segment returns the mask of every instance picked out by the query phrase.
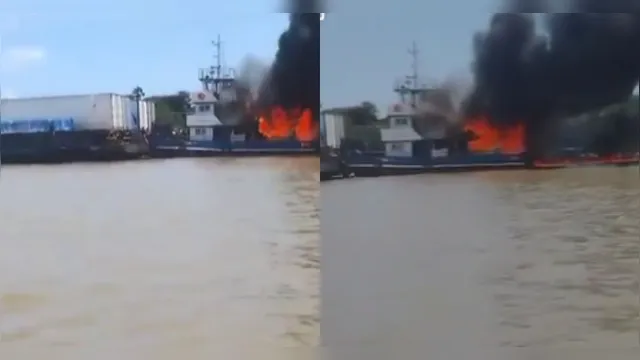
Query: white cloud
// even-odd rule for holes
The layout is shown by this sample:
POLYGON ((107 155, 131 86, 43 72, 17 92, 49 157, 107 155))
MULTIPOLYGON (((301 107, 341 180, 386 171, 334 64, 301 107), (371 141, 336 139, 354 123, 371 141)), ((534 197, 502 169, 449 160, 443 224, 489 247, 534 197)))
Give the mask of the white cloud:
POLYGON ((2 50, 0 54, 0 71, 5 72, 12 72, 19 71, 32 66, 43 62, 46 57, 46 51, 44 48, 37 46, 24 45, 20 46, 12 46, 2 50))

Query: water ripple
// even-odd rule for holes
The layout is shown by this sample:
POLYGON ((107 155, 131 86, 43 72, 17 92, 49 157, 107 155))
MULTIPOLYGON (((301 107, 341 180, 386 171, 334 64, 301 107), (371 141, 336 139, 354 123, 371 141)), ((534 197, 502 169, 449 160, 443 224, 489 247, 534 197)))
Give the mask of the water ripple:
POLYGON ((0 359, 50 358, 79 359, 198 359, 231 358, 293 359, 310 358, 318 336, 319 221, 318 212, 318 159, 181 159, 158 161, 3 168, 0 190, 0 306, 0 359))

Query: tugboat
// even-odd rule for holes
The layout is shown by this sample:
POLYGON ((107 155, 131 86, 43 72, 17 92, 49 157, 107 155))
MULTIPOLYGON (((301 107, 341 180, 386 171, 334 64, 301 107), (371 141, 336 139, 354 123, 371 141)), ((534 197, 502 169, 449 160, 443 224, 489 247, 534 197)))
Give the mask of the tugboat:
MULTIPOLYGON (((580 144, 576 147, 569 147, 567 141, 558 141, 556 147, 550 150, 552 155, 545 157, 537 157, 530 161, 531 155, 527 153, 525 124, 508 128, 497 129, 491 125, 486 117, 461 119, 452 102, 451 95, 446 89, 418 84, 417 51, 415 44, 410 52, 413 56, 413 73, 396 83, 394 90, 399 96, 399 101, 388 108, 387 117, 381 121, 385 125, 378 125, 384 150, 381 155, 344 146, 346 115, 339 109, 324 110, 321 123, 326 130, 323 134, 328 147, 338 150, 341 162, 348 169, 337 172, 335 159, 324 158, 327 176, 335 177, 345 173, 357 176, 373 176, 441 172, 505 169, 554 169, 578 166, 625 166, 638 164, 637 141, 621 140, 624 134, 637 134, 637 124, 626 125, 623 119, 621 125, 610 119, 613 135, 594 134, 593 138, 605 137, 602 141, 612 146, 606 153, 595 151, 587 144, 580 144), (625 142, 635 146, 623 146, 625 142)), ((571 125, 565 132, 586 132, 571 125)))
POLYGON ((450 95, 446 90, 419 84, 417 57, 418 52, 415 43, 409 51, 413 58, 413 74, 396 83, 394 90, 399 96, 399 101, 388 108, 388 114, 385 120, 386 126, 379 131, 384 145, 384 155, 375 157, 355 152, 348 152, 343 155, 347 164, 357 176, 388 175, 437 171, 458 171, 488 169, 523 168, 525 164, 523 147, 504 146, 497 140, 495 146, 484 148, 478 144, 478 122, 463 124, 456 117, 450 95))
MULTIPOLYGON (((186 116, 187 139, 176 143, 165 142, 155 145, 156 152, 171 153, 175 156, 250 155, 317 154, 319 150, 317 134, 307 134, 307 139, 295 135, 301 131, 295 128, 274 129, 268 127, 264 120, 249 111, 252 98, 251 91, 237 81, 234 69, 222 67, 221 41, 218 35, 218 40, 213 42, 216 49, 216 65, 199 70, 199 80, 202 86, 200 90, 189 94, 191 112, 186 116), (278 136, 273 136, 273 130, 277 130, 278 136)), ((313 122, 312 117, 308 114, 306 121, 313 122)), ((271 119, 277 125, 279 119, 271 119)))

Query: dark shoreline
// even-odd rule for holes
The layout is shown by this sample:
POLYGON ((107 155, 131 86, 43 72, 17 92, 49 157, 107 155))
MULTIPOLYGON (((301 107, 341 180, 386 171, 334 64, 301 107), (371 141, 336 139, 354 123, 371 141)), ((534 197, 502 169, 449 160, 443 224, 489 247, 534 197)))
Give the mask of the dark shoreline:
POLYGON ((139 132, 115 131, 99 131, 91 131, 48 133, 12 134, 3 134, 0 139, 0 157, 3 165, 18 164, 59 164, 75 162, 106 162, 136 160, 140 159, 202 157, 309 156, 319 156, 319 150, 317 146, 306 148, 284 147, 279 149, 277 145, 271 148, 251 147, 224 148, 210 147, 202 149, 190 148, 184 140, 149 136, 139 132))
POLYGON ((149 146, 143 134, 124 131, 90 130, 88 131, 15 134, 3 134, 0 138, 0 151, 2 164, 51 164, 81 161, 107 161, 128 160, 143 157, 149 153, 149 146))

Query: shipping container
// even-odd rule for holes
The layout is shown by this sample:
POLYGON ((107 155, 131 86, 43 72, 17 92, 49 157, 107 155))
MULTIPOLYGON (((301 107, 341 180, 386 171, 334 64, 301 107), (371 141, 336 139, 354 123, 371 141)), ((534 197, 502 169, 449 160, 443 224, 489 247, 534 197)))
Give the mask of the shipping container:
POLYGON ((35 124, 43 120, 51 122, 61 121, 73 124, 73 130, 131 130, 137 128, 136 121, 136 109, 129 97, 125 95, 109 94, 93 94, 89 95, 59 96, 3 100, 2 109, 2 123, 20 124, 24 123, 35 124))
POLYGON ((140 129, 147 130, 151 130, 155 122, 155 104, 151 101, 140 101, 140 116, 141 118, 139 123, 140 125, 140 129))
POLYGON ((341 143, 345 136, 345 120, 343 115, 338 113, 328 112, 324 112, 321 117, 321 138, 324 146, 332 148, 340 148, 341 143))

